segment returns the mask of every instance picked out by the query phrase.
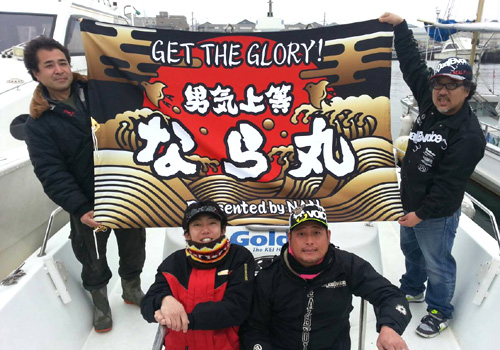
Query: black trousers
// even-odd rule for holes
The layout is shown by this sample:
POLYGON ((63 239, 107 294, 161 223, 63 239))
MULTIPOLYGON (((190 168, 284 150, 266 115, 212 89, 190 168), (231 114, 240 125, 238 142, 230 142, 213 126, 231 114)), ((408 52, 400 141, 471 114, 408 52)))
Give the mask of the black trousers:
MULTIPOLYGON (((80 218, 70 215, 71 232, 70 237, 74 253, 77 259, 82 265, 82 271, 81 276, 84 288, 89 291, 102 288, 107 285, 112 276, 112 273, 108 265, 106 257, 107 245, 111 230, 96 233, 97 243, 97 247, 99 254, 99 259, 97 258, 96 245, 94 238, 93 230, 85 224, 81 223, 80 218)), ((119 265, 118 274, 124 279, 128 280, 141 275, 145 260, 145 243, 146 237, 144 228, 139 229, 116 229, 114 230, 117 241, 119 253, 119 265)))

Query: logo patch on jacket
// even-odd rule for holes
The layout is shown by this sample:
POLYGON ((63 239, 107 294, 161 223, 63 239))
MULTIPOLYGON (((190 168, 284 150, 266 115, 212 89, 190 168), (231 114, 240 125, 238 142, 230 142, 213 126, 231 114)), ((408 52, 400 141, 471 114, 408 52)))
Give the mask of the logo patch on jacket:
POLYGON ((345 280, 341 281, 336 281, 330 282, 326 284, 325 284, 321 287, 328 288, 333 288, 346 287, 347 285, 345 280))
POLYGON ((397 304, 399 305, 396 305, 395 309, 402 314, 406 316, 407 315, 407 311, 405 307, 403 305, 397 304))

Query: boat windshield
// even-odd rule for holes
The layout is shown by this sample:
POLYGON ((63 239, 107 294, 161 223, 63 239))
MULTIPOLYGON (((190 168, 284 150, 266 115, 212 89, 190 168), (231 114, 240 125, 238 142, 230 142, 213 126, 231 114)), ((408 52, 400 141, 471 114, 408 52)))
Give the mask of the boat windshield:
POLYGON ((28 41, 42 34, 47 36, 52 37, 54 29, 56 17, 55 15, 20 13, 4 12, 0 12, 0 51, 3 51, 17 45, 28 41))

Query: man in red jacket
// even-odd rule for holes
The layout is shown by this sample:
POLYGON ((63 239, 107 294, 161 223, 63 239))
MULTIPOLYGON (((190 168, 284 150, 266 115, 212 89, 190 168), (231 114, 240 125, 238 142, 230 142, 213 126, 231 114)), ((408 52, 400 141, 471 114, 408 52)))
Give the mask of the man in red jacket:
POLYGON ((165 259, 159 267, 154 283, 149 289, 141 305, 142 316, 149 322, 157 322, 169 328, 165 337, 165 347, 170 350, 239 350, 238 328, 250 311, 255 270, 253 256, 245 247, 231 244, 225 236, 227 216, 214 201, 200 201, 187 207, 183 221, 184 234, 186 239, 186 248, 175 252, 165 259))

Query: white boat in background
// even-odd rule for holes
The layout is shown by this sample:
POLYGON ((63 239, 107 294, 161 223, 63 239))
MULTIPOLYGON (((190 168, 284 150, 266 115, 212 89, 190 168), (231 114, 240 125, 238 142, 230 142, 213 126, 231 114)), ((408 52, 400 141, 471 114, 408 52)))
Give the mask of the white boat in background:
MULTIPOLYGON (((23 61, 23 43, 43 34, 52 37, 68 47, 72 55, 72 68, 74 72, 86 72, 86 63, 77 19, 83 17, 115 23, 126 23, 125 18, 121 16, 116 4, 108 0, 49 0, 47 1, 3 1, 0 11, 0 67, 0 187, 2 191, 2 200, 0 204, 0 279, 4 277, 21 263, 40 245, 49 215, 56 207, 43 192, 41 185, 34 175, 33 170, 24 141, 15 139, 10 133, 10 125, 13 119, 19 115, 29 113, 29 106, 34 89, 37 85, 26 71, 23 61)), ((55 227, 58 228, 68 221, 67 215, 62 214, 55 218, 55 227)))
MULTIPOLYGON (((452 35, 450 39, 444 42, 441 51, 435 52, 434 55, 434 60, 441 60, 450 57, 458 57, 463 58, 469 60, 471 56, 472 52, 472 38, 464 37, 456 35, 452 35)), ((480 61, 481 56, 481 52, 475 52, 475 62, 480 61)))
POLYGON ((432 26, 443 29, 455 30, 471 32, 484 32, 489 33, 500 32, 500 22, 477 22, 455 23, 442 23, 419 19, 418 21, 426 23, 432 26))

